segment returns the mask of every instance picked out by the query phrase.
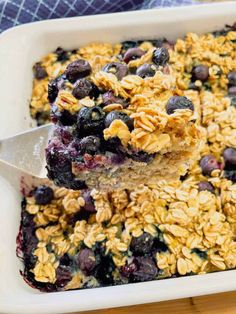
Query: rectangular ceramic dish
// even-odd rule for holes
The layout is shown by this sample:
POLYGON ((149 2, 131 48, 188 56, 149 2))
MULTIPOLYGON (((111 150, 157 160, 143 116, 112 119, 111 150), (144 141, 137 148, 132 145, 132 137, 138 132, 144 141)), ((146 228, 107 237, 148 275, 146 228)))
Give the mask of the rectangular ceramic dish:
MULTIPOLYGON (((142 11, 47 21, 21 26, 10 30, 0 35, 0 75, 1 79, 0 90, 1 99, 0 106, 0 138, 31 128, 33 123, 29 115, 28 105, 30 97, 32 84, 32 65, 44 55, 54 50, 59 45, 65 48, 74 48, 89 42, 98 41, 115 42, 128 39, 155 38, 165 36, 169 39, 174 39, 181 36, 190 31, 201 33, 222 28, 225 23, 229 24, 236 20, 236 2, 227 2, 227 3, 142 11)), ((16 240, 20 218, 20 179, 22 174, 12 169, 0 165, 0 290, 0 313, 60 313, 89 310, 108 307, 113 307, 166 300, 227 291, 236 290, 236 270, 179 278, 169 279, 111 287, 53 293, 41 293, 27 285, 19 274, 21 264, 15 254, 16 240)))

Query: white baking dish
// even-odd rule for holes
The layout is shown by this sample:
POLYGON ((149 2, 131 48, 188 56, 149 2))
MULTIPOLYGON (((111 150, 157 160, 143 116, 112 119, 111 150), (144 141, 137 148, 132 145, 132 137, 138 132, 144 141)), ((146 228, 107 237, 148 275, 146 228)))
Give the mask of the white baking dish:
MULTIPOLYGON (((29 116, 28 103, 30 98, 32 79, 32 65, 37 60, 60 45, 66 48, 73 48, 92 41, 103 41, 114 42, 126 39, 137 38, 156 38, 164 36, 170 39, 182 36, 189 31, 194 31, 200 33, 222 28, 225 23, 229 24, 236 20, 236 1, 218 4, 153 10, 135 12, 56 20, 35 23, 22 26, 10 30, 0 35, 0 137, 4 137, 29 128, 32 122, 29 116)), ((61 313, 127 305, 166 300, 233 290, 236 289, 236 270, 214 273, 210 274, 125 285, 121 286, 53 293, 41 293, 27 286, 19 274, 21 264, 15 254, 15 239, 18 231, 20 216, 20 202, 21 198, 19 190, 21 173, 9 168, 0 166, 0 290, 0 313, 61 313)))

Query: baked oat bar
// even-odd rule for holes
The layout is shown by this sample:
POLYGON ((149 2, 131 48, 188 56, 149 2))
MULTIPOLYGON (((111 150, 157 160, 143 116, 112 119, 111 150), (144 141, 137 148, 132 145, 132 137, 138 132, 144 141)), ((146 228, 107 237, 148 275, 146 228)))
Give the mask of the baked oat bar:
POLYGON ((105 64, 101 70, 93 70, 90 64, 86 59, 79 58, 68 64, 64 72, 49 84, 48 96, 51 103, 51 116, 56 128, 46 150, 48 176, 58 185, 73 189, 94 188, 109 190, 119 188, 132 188, 142 183, 153 184, 162 179, 175 179, 184 174, 197 155, 201 136, 199 124, 198 109, 177 87, 173 71, 168 64, 169 58, 168 49, 164 47, 154 48, 151 42, 145 42, 141 46, 132 48, 111 57, 111 62, 105 64))
MULTIPOLYGON (((174 182, 160 181, 153 185, 139 185, 130 190, 116 190, 111 192, 82 190, 78 191, 55 187, 50 184, 36 187, 24 195, 20 228, 17 250, 23 261, 22 275, 28 284, 42 291, 60 291, 94 287, 201 274, 232 269, 236 269, 236 123, 236 24, 220 31, 199 35, 189 32, 184 39, 178 39, 170 52, 170 61, 178 89, 194 103, 195 110, 199 111, 199 122, 205 132, 199 157, 190 168, 185 176, 174 182)), ((57 53, 52 53, 41 60, 41 64, 48 76, 34 82, 31 110, 32 117, 40 116, 39 124, 48 113, 47 86, 49 79, 63 73, 66 67, 75 58, 75 53, 59 50, 62 60, 57 62, 57 53)), ((77 53, 91 64, 93 69, 100 70, 116 54, 111 45, 105 44, 94 44, 79 48, 77 53)), ((143 45, 139 42, 126 42, 123 49, 143 45)), ((59 129, 69 141, 70 137, 66 127, 59 129)), ((155 41, 155 45, 163 44, 163 41, 155 41)))

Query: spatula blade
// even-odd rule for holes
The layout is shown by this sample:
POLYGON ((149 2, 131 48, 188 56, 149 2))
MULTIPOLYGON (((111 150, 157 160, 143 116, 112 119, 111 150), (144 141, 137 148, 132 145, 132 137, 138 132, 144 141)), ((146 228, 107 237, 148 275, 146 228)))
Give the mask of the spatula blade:
POLYGON ((41 178, 46 178, 46 171, 45 164, 46 166, 45 155, 45 148, 48 142, 51 132, 53 128, 52 123, 44 126, 38 127, 16 135, 12 137, 0 140, 0 161, 11 166, 19 169, 28 174, 41 178))

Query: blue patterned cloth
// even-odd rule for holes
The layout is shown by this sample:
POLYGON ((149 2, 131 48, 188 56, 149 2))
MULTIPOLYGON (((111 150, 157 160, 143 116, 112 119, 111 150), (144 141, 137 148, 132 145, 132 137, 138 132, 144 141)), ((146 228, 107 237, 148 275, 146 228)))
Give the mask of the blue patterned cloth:
POLYGON ((1 32, 11 27, 21 24, 40 20, 67 17, 86 15, 105 13, 135 10, 152 8, 160 6, 171 6, 192 4, 196 2, 195 0, 0 0, 0 32, 1 32))

